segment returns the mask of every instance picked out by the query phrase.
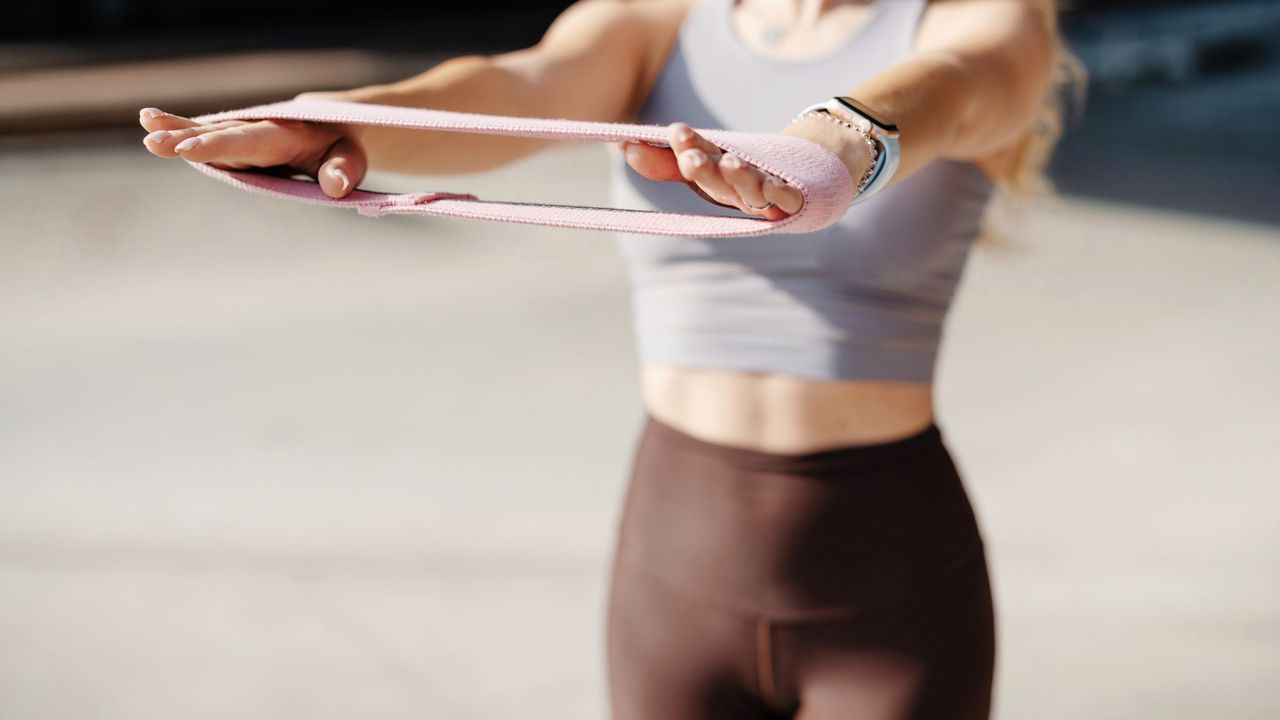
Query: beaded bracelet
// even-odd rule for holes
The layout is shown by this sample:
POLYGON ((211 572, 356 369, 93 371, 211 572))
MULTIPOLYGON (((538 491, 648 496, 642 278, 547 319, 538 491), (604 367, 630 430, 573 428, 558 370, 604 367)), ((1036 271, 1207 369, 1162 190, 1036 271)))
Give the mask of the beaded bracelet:
POLYGON ((796 116, 792 122, 811 116, 818 116, 826 119, 831 122, 853 130, 860 134, 871 151, 871 161, 857 186, 857 194, 861 194, 872 178, 879 165, 880 146, 870 135, 868 131, 862 125, 839 117, 829 112, 821 110, 810 110, 796 116))

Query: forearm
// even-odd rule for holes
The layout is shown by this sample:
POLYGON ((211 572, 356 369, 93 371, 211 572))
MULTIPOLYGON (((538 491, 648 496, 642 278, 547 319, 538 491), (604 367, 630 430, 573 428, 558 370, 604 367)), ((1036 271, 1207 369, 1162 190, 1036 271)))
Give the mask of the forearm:
MULTIPOLYGON (((1054 38, 1040 13, 1024 3, 989 0, 971 12, 968 3, 939 4, 937 10, 949 12, 924 23, 922 45, 916 53, 846 92, 885 119, 896 124, 900 131, 901 161, 893 181, 900 181, 938 158, 973 161, 991 157, 1025 135, 1040 110, 1052 78, 1054 38)), ((865 169, 865 160, 855 152, 848 159, 851 169, 865 169)))
MULTIPOLYGON (((843 94, 854 98, 874 111, 876 115, 898 125, 901 152, 899 165, 890 185, 900 181, 939 157, 962 151, 968 119, 974 114, 975 104, 971 81, 964 69, 951 61, 923 54, 904 61, 843 94)), ((873 158, 867 145, 856 132, 811 115, 788 126, 787 134, 798 135, 824 146, 842 159, 854 179, 861 178, 873 158)))
MULTIPOLYGON (((657 12, 651 4, 612 0, 587 0, 575 3, 560 14, 535 46, 489 56, 469 55, 452 58, 419 75, 395 83, 351 90, 335 96, 351 101, 513 116, 624 122, 635 109, 653 34, 662 32, 667 15, 657 12)), ((384 128, 350 127, 344 129, 364 148, 374 169, 431 174, 467 173, 491 169, 555 144, 557 140, 384 128)))
POLYGON ((939 56, 919 55, 897 64, 847 93, 899 128, 900 160, 894 179, 900 181, 940 157, 958 157, 975 144, 972 120, 976 113, 979 94, 969 71, 957 62, 939 56))
MULTIPOLYGON (((530 82, 488 56, 466 55, 451 58, 414 77, 388 84, 363 87, 326 95, 339 99, 355 102, 516 116, 531 115, 530 82)), ((554 141, 503 136, 348 125, 342 129, 356 140, 367 154, 371 169, 403 173, 450 174, 477 172, 500 166, 545 147, 554 141)))

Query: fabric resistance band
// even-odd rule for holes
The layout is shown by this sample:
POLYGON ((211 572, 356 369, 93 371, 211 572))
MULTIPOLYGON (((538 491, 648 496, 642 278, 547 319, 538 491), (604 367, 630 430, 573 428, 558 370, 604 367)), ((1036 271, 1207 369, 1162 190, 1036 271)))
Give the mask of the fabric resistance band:
MULTIPOLYGON (((616 232, 695 237, 719 237, 814 232, 835 223, 851 205, 855 189, 848 170, 835 154, 811 141, 792 136, 713 129, 694 128, 723 151, 735 153, 750 165, 779 177, 801 190, 804 205, 795 214, 773 221, 755 217, 732 217, 644 210, 482 200, 471 194, 440 192, 394 194, 357 190, 338 200, 325 195, 317 183, 249 170, 227 170, 189 161, 195 169, 240 189, 317 205, 352 208, 366 215, 421 214, 616 232)), ((202 124, 231 120, 282 119, 563 140, 614 142, 629 140, 667 143, 666 126, 517 117, 337 101, 293 100, 204 115, 192 119, 202 124)))

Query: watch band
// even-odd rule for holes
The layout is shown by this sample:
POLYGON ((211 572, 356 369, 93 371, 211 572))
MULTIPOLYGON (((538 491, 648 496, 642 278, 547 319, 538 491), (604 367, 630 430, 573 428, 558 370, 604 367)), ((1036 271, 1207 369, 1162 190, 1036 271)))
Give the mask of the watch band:
POLYGON ((859 132, 876 150, 871 167, 863 178, 852 204, 857 204, 870 198, 884 188, 894 176, 899 164, 900 155, 899 132, 896 125, 878 119, 864 106, 851 97, 836 96, 806 107, 795 119, 812 114, 818 114, 859 132), (859 118, 867 124, 865 128, 858 122, 859 118))
POLYGON ((858 124, 829 112, 819 109, 811 109, 803 112, 794 119, 796 120, 810 116, 820 118, 854 131, 862 137, 871 155, 871 161, 862 175, 856 183, 855 199, 861 196, 874 178, 881 170, 884 159, 881 144, 874 140, 869 132, 858 124))

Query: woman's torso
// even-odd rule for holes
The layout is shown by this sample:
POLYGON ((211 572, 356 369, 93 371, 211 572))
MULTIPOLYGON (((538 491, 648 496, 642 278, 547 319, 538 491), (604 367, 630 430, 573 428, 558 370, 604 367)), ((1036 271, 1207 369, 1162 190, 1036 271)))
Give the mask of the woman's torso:
MULTIPOLYGON (((751 20, 732 0, 688 0, 670 5, 681 17, 671 38, 656 39, 651 81, 635 122, 659 124, 680 120, 697 127, 721 127, 760 132, 778 131, 803 104, 848 91, 909 53, 926 0, 887 0, 829 10, 811 30, 789 36, 770 50, 762 50, 751 20)), ((859 378, 823 377, 823 371, 778 372, 712 363, 665 362, 649 357, 641 365, 642 399, 648 414, 693 436, 713 442, 780 453, 801 453, 825 448, 883 442, 911 435, 929 426, 934 418, 930 358, 926 342, 916 356, 905 354, 897 362, 917 369, 898 378, 883 372, 859 378)), ((794 306, 801 320, 822 304, 816 298, 829 288, 788 269, 789 262, 808 263, 811 276, 826 265, 864 279, 862 301, 888 304, 925 300, 897 315, 926 314, 925 329, 945 314, 972 235, 977 202, 984 205, 990 183, 978 164, 937 161, 861 207, 866 214, 878 207, 880 225, 899 225, 933 189, 962 188, 972 199, 937 210, 954 215, 953 239, 935 243, 928 232, 900 233, 906 239, 895 246, 879 235, 854 253, 832 243, 849 241, 840 232, 858 233, 853 224, 788 250, 778 244, 804 236, 779 235, 706 241, 648 236, 618 236, 638 291, 646 290, 635 273, 658 267, 671 270, 675 262, 694 256, 700 261, 733 254, 726 266, 735 270, 759 260, 760 278, 787 291, 789 283, 811 300, 794 306)), ((734 213, 708 204, 678 183, 652 183, 637 177, 614 156, 614 203, 695 212, 734 213)), ((922 334, 899 317, 898 335, 922 334)), ((707 276, 705 263, 700 271, 713 282, 724 266, 707 276)), ((866 363, 883 363, 882 359, 868 356, 866 363)), ((857 216, 870 224, 875 215, 857 216)))

